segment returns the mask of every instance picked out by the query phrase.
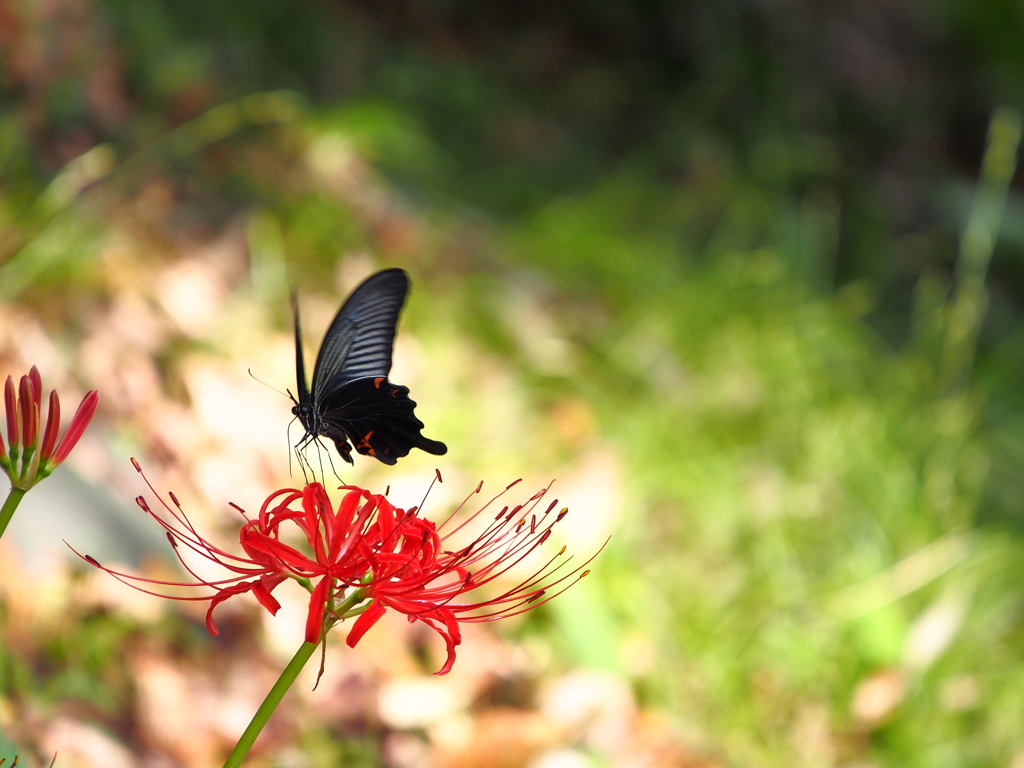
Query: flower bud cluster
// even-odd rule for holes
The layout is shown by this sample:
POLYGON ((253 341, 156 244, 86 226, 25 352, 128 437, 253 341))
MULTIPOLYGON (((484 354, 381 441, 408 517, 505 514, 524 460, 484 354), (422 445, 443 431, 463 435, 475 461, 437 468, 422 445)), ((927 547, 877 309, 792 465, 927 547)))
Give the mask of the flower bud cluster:
POLYGON ((46 420, 42 418, 42 384, 38 369, 34 365, 28 375, 23 375, 17 388, 12 377, 7 377, 4 390, 7 444, 0 429, 0 466, 10 479, 13 488, 27 490, 46 477, 65 460, 79 440, 93 417, 99 401, 99 393, 94 390, 86 394, 59 443, 60 403, 56 391, 50 392, 46 420))

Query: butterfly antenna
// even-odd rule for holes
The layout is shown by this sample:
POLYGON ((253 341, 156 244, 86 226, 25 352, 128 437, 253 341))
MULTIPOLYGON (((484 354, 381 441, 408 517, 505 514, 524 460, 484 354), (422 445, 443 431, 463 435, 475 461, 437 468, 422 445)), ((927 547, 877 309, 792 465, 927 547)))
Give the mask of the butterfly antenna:
POLYGON ((291 394, 289 390, 282 391, 255 376, 250 367, 247 371, 251 378, 279 394, 284 394, 297 404, 295 397, 291 394))

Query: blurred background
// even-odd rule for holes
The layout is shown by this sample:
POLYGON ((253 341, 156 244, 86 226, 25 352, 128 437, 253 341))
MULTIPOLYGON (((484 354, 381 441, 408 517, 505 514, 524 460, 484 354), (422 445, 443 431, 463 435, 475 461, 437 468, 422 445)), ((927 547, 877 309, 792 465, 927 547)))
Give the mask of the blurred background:
POLYGON ((308 361, 344 295, 374 269, 400 265, 414 284, 399 329, 392 378, 410 387, 428 436, 449 444, 444 458, 415 452, 392 469, 360 457, 343 479, 417 504, 438 467, 445 478, 426 506, 438 519, 481 481, 495 490, 522 476, 525 493, 546 485, 571 510, 563 536, 584 557, 611 536, 590 577, 556 601, 510 621, 469 627, 451 675, 433 678, 445 651, 436 635, 398 620, 381 622, 354 651, 332 635, 320 686, 308 669, 275 716, 246 765, 273 767, 709 768, 713 766, 1024 767, 1024 179, 1015 169, 1024 91, 1024 8, 1014 0, 812 0, 472 2, 44 0, 0 5, 0 375, 22 376, 34 363, 71 409, 86 389, 101 391, 100 412, 65 466, 28 495, 0 546, 0 757, 62 768, 197 768, 220 764, 302 637, 302 592, 288 593, 277 619, 243 598, 219 608, 220 638, 206 633, 202 608, 141 595, 75 560, 64 544, 139 572, 180 578, 161 533, 132 503, 147 489, 128 461, 135 456, 158 492, 174 491, 197 526, 230 545, 238 526, 229 501, 253 512, 271 490, 302 482, 289 471, 289 399, 295 384, 288 293, 299 292, 308 361))

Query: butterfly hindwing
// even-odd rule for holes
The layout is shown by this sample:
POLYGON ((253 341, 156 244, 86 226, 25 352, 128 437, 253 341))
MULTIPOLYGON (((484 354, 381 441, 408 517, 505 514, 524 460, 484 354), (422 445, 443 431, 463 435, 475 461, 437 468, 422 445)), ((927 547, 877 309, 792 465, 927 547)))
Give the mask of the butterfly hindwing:
POLYGON ((385 376, 357 379, 322 401, 322 418, 332 438, 336 429, 343 431, 357 452, 376 458, 385 464, 394 465, 398 459, 407 455, 415 447, 435 455, 443 455, 447 449, 443 443, 425 437, 420 433, 424 425, 414 414, 415 402, 409 398, 409 388, 391 383, 385 376))

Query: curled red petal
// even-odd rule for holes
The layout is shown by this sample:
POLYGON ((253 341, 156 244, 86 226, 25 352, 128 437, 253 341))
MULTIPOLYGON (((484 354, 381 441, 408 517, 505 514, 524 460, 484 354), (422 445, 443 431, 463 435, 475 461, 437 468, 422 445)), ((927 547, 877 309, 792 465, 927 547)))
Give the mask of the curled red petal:
POLYGON ((433 612, 432 616, 427 617, 409 616, 410 621, 422 620, 438 633, 445 641, 447 654, 446 661, 439 670, 433 673, 438 676, 447 674, 454 664, 456 657, 455 649, 461 642, 461 631, 458 620, 453 612, 444 609, 433 612))
POLYGON ((346 641, 348 646, 354 648, 365 633, 383 616, 386 611, 385 606, 377 600, 373 600, 370 605, 356 620, 348 634, 346 641))
POLYGON ((213 616, 214 609, 221 603, 234 596, 251 590, 254 586, 253 582, 244 582, 232 586, 220 589, 211 599, 206 618, 206 625, 209 632, 216 637, 220 635, 219 629, 216 625, 213 616))
POLYGON ((68 428, 57 447, 53 457, 53 465, 55 466, 63 462, 80 439, 95 413, 99 400, 99 393, 95 390, 91 390, 83 399, 68 428))
POLYGON ((254 562, 267 563, 277 562, 296 573, 305 575, 311 572, 315 573, 322 570, 316 562, 305 556, 294 548, 249 527, 245 527, 240 538, 240 543, 244 551, 254 562))
POLYGON ((219 588, 217 592, 210 600, 210 604, 207 612, 206 625, 209 632, 215 636, 219 636, 219 629, 216 625, 213 616, 214 609, 221 603, 237 595, 251 591, 259 603, 274 616, 280 608, 280 603, 271 595, 271 590, 281 583, 286 578, 282 576, 278 578, 262 579, 254 581, 243 582, 227 587, 219 588))
POLYGON ((58 394, 54 389, 50 394, 47 417, 42 445, 40 453, 40 461, 48 460, 52 454, 56 442, 59 429, 60 417, 60 408, 58 394))
POLYGON ((311 643, 318 642, 323 624, 324 611, 332 580, 328 577, 323 577, 315 588, 311 596, 305 631, 305 641, 311 643))
POLYGON ((286 577, 278 575, 277 576, 259 580, 252 586, 252 592, 260 604, 274 617, 281 606, 278 600, 271 595, 271 590, 280 584, 286 577))
POLYGON ((433 674, 438 676, 445 675, 450 671, 453 666, 456 659, 455 646, 456 644, 448 633, 440 633, 446 642, 446 647, 447 655, 446 660, 442 667, 433 674))

